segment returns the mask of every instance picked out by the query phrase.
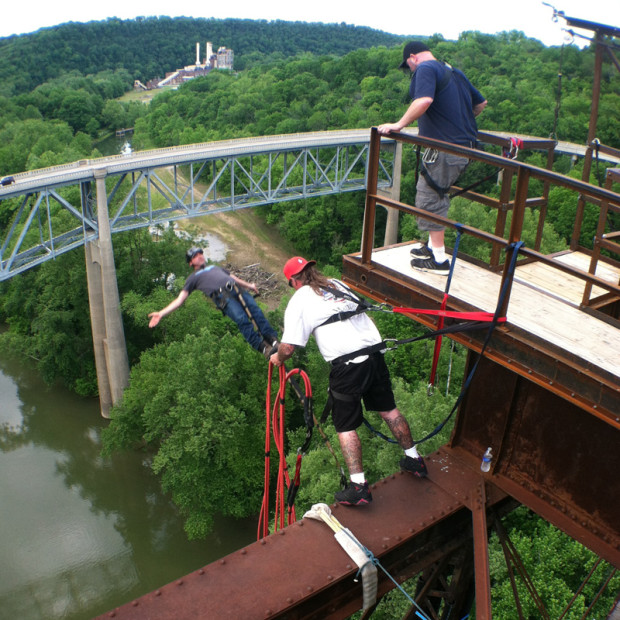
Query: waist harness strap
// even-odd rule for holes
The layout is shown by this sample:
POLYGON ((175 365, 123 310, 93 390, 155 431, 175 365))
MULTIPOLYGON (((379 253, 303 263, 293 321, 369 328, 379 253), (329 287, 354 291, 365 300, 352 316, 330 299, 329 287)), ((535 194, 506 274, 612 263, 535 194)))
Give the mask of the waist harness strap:
POLYGON ((421 173, 424 178, 429 186, 442 198, 449 192, 451 186, 445 187, 439 186, 431 176, 423 161, 422 161, 421 169, 421 173))
POLYGON ((210 296, 216 306, 219 310, 223 311, 227 304, 229 299, 233 293, 234 287, 234 281, 229 281, 222 287, 217 290, 212 292, 210 296))

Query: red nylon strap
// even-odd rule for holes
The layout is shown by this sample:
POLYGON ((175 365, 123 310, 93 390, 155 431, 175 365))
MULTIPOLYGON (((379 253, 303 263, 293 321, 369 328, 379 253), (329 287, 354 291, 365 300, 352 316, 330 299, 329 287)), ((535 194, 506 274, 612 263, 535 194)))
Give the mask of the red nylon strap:
MULTIPOLYGON (((434 387, 436 378, 436 374, 442 341, 442 336, 440 335, 436 337, 433 357, 433 361, 430 375, 428 388, 434 387)), ((439 314, 437 329, 441 330, 444 325, 445 314, 439 314)), ((448 294, 445 292, 442 302, 440 312, 445 313, 445 308, 448 298, 448 294)))
MULTIPOLYGON (((416 308, 405 308, 397 307, 393 308, 393 312, 405 314, 421 314, 433 316, 438 316, 444 318, 453 318, 467 320, 490 322, 494 320, 494 313, 479 311, 466 312, 445 310, 445 305, 446 299, 445 297, 440 310, 416 308)), ((496 320, 499 324, 507 321, 506 317, 501 317, 496 320)), ((438 326, 438 330, 443 326, 438 326)))
POLYGON ((273 371, 274 366, 270 362, 268 370, 268 381, 266 397, 266 418, 265 441, 265 458, 264 481, 264 489, 263 498, 259 515, 257 538, 258 540, 269 535, 269 527, 268 523, 269 517, 270 472, 270 454, 271 432, 270 422, 271 420, 271 391, 273 371))
MULTIPOLYGON (((438 317, 437 330, 441 330, 444 326, 444 322, 445 318, 452 318, 485 322, 490 322, 495 320, 494 313, 478 311, 470 312, 451 311, 445 309, 447 304, 448 294, 445 293, 439 310, 415 308, 405 308, 399 307, 393 308, 393 312, 405 314, 420 314, 438 317)), ((432 366, 430 375, 428 387, 429 392, 435 385, 438 363, 442 341, 442 335, 438 335, 435 340, 432 366)), ((501 317, 497 319, 498 323, 506 322, 506 317, 501 317)))

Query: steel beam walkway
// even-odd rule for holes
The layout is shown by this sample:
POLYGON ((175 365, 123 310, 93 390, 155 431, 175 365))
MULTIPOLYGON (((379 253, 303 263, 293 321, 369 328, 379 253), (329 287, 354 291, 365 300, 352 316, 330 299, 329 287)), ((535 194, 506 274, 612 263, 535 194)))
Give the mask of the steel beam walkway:
MULTIPOLYGON (((101 618, 167 620, 183 618, 308 619, 347 618, 362 606, 362 580, 356 581, 357 566, 334 539, 333 531, 326 524, 305 517, 284 529, 99 617, 101 618)), ((483 477, 465 464, 451 450, 443 449, 426 458, 430 476, 422 481, 402 471, 372 485, 373 503, 363 508, 332 506, 333 515, 372 553, 384 570, 378 569, 378 599, 396 587, 390 576, 400 583, 452 556, 464 547, 472 548, 472 514, 482 515, 486 524, 486 507, 493 511, 488 522, 516 505, 492 483, 486 486, 483 477)))

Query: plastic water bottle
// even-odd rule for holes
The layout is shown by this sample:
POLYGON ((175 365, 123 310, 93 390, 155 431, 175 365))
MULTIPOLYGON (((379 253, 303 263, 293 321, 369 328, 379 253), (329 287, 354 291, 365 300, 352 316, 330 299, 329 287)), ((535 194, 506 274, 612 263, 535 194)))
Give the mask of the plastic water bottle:
POLYGON ((489 472, 491 464, 491 461, 493 457, 491 447, 488 447, 483 456, 480 468, 482 472, 489 472))

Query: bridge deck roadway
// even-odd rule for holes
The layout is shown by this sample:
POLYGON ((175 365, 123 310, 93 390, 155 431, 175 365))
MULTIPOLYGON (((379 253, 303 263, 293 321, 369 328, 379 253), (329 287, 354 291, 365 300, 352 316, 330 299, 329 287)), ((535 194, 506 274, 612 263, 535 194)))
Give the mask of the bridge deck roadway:
MULTIPOLYGON (((104 615, 99 618, 166 620, 190 618, 242 618, 246 620, 269 618, 345 618, 362 607, 362 581, 354 582, 358 568, 337 542, 332 531, 324 522, 301 517, 296 523, 104 615)), ((383 568, 399 581, 413 576, 471 537, 472 514, 467 507, 481 480, 481 473, 469 467, 446 447, 427 457, 428 479, 420 480, 402 471, 372 485, 373 503, 362 507, 332 506, 332 514, 372 552, 383 568)), ((497 504, 506 497, 490 482, 487 486, 487 505, 497 504)), ((380 567, 378 573, 380 596, 395 586, 380 567)))

